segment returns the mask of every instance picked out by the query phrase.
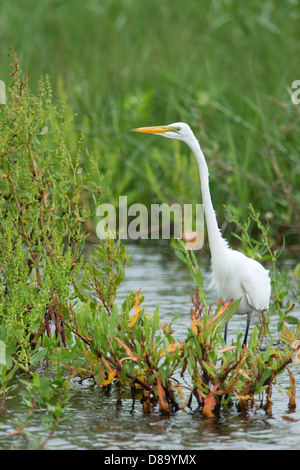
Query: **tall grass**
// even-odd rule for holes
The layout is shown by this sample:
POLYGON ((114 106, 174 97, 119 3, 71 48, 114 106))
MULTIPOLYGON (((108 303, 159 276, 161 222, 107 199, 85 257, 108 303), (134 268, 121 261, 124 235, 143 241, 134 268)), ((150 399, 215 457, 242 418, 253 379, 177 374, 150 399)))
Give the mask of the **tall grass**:
POLYGON ((249 201, 261 212, 262 219, 269 222, 273 238, 280 244, 284 235, 290 244, 296 244, 300 225, 298 184, 300 171, 299 158, 300 139, 298 130, 300 107, 292 104, 288 90, 294 80, 299 79, 297 59, 299 55, 299 8, 294 1, 236 2, 228 0, 182 2, 178 0, 167 2, 156 0, 89 0, 85 2, 78 0, 41 0, 37 2, 17 0, 0 5, 1 41, 0 79, 8 80, 8 61, 6 55, 11 41, 18 55, 23 54, 22 68, 30 74, 32 88, 41 74, 49 74, 57 97, 67 94, 71 108, 77 112, 77 129, 85 128, 89 149, 99 156, 99 169, 104 175, 103 198, 116 204, 120 195, 126 194, 129 202, 168 202, 173 201, 200 202, 200 189, 196 165, 187 148, 145 136, 134 136, 129 132, 132 127, 184 120, 192 126, 204 149, 210 170, 213 201, 221 222, 225 220, 224 203, 233 205, 241 217, 246 217, 249 201))

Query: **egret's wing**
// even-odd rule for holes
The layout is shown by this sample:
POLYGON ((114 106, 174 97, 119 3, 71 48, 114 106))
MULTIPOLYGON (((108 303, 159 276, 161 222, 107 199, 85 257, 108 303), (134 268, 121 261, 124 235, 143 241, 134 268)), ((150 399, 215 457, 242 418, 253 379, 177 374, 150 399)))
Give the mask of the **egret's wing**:
POLYGON ((260 266, 260 269, 255 269, 250 272, 248 271, 244 272, 243 276, 241 280, 241 285, 246 297, 248 303, 251 307, 257 311, 262 311, 268 308, 271 290, 270 280, 269 276, 269 272, 260 266))

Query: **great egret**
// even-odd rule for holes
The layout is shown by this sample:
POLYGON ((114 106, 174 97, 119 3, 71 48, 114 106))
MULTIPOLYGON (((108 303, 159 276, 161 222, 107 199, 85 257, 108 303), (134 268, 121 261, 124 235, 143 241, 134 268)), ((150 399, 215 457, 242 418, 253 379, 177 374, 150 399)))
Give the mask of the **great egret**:
MULTIPOLYGON (((268 309, 270 297, 271 289, 269 273, 260 263, 229 247, 227 242, 222 236, 218 226, 210 195, 209 184, 209 174, 207 164, 199 143, 189 126, 185 123, 178 122, 166 126, 144 127, 133 129, 134 132, 150 133, 185 142, 189 147, 195 156, 199 169, 203 201, 206 221, 211 254, 212 284, 215 288, 219 297, 224 301, 241 299, 236 314, 247 315, 247 321, 245 334, 243 342, 246 346, 249 327, 252 315, 256 312, 264 312, 268 309)), ((227 336, 227 325, 226 323, 224 337, 226 342, 227 336)))

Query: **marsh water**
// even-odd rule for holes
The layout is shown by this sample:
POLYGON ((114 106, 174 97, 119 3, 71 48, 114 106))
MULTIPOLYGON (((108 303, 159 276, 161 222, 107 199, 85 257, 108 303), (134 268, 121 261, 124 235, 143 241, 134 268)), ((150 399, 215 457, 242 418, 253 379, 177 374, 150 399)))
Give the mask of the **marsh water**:
MULTIPOLYGON (((258 409, 245 418, 234 409, 224 412, 216 419, 205 419, 195 410, 187 408, 166 416, 161 414, 157 408, 149 415, 144 415, 141 405, 137 399, 133 409, 130 393, 125 391, 122 395, 122 406, 116 407, 117 399, 115 391, 105 392, 101 387, 94 387, 89 381, 81 382, 74 380, 72 384, 73 395, 70 404, 70 416, 58 426, 53 435, 44 448, 50 450, 157 450, 219 450, 236 449, 257 450, 300 449, 300 367, 295 365, 290 367, 296 380, 296 400, 297 406, 294 412, 289 411, 286 389, 289 385, 289 374, 285 373, 278 379, 278 388, 274 387, 272 397, 272 416, 267 416, 264 411, 258 409)), ((173 324, 178 339, 185 338, 190 319, 191 296, 195 292, 187 271, 168 246, 161 243, 153 244, 128 244, 128 250, 131 255, 132 266, 128 269, 126 278, 119 291, 118 302, 122 302, 128 291, 141 289, 145 297, 144 306, 151 313, 159 305, 160 317, 166 323, 171 322, 175 315, 179 316, 173 324)), ((43 411, 34 414, 26 428, 26 432, 19 436, 10 436, 9 433, 17 428, 26 419, 27 411, 20 407, 19 401, 12 399, 7 404, 5 414, 0 417, 0 449, 29 449, 36 446, 48 433, 43 423, 43 411)), ((244 332, 245 318, 236 316, 230 322, 229 335, 240 327, 244 332)), ((202 270, 205 286, 209 281, 209 259, 205 257, 199 259, 202 270)), ((212 303, 216 300, 212 292, 207 292, 212 303)), ((276 323, 272 327, 276 333, 276 323)), ((300 315, 299 307, 296 315, 300 315)))

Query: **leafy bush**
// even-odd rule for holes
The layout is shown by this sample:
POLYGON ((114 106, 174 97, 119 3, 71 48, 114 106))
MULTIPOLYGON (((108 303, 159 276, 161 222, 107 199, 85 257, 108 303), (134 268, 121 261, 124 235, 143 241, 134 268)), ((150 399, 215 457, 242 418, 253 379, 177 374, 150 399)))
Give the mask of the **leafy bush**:
MULTIPOLYGON (((59 107, 53 104, 50 84, 47 78, 40 80, 36 96, 31 93, 28 86, 28 76, 24 79, 19 68, 19 62, 12 49, 13 69, 11 73, 12 82, 8 87, 7 104, 1 106, 0 125, 0 189, 0 304, 1 340, 6 343, 6 364, 11 368, 12 360, 28 372, 35 362, 33 354, 39 351, 45 331, 50 332, 50 318, 54 321, 57 334, 60 327, 53 317, 53 299, 58 298, 61 305, 70 298, 70 288, 73 277, 77 275, 82 265, 82 252, 85 238, 84 223, 90 216, 90 211, 84 209, 83 201, 86 193, 85 185, 89 182, 89 175, 79 171, 81 158, 84 151, 81 135, 71 147, 67 140, 74 140, 70 123, 66 118, 64 104, 59 107)), ((99 193, 96 171, 94 175, 95 193, 99 193)))

